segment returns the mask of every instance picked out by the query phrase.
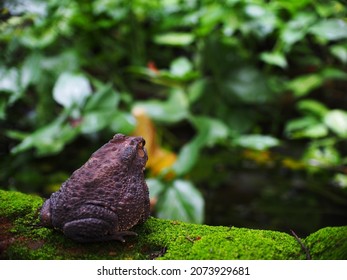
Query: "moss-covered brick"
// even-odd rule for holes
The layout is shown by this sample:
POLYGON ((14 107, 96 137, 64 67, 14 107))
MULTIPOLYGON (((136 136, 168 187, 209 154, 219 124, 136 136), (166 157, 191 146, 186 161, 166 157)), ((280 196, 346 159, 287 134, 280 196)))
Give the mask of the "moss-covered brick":
MULTIPOLYGON (((138 237, 128 237, 126 244, 115 241, 85 244, 79 244, 68 239, 61 233, 54 230, 41 227, 38 218, 39 210, 43 202, 42 198, 17 192, 0 191, 0 258, 5 259, 155 259, 266 259, 306 259, 306 253, 296 238, 289 234, 281 232, 230 227, 191 224, 175 221, 150 218, 145 224, 136 226, 134 230, 138 233, 138 237)), ((331 227, 322 229, 302 240, 309 251, 312 259, 347 259, 347 226, 342 227, 331 227)))
POLYGON ((313 259, 319 259, 323 260, 330 259, 342 259, 347 260, 347 226, 344 227, 328 227, 321 229, 314 233, 308 236, 305 240, 306 245, 310 248, 310 252, 313 259))

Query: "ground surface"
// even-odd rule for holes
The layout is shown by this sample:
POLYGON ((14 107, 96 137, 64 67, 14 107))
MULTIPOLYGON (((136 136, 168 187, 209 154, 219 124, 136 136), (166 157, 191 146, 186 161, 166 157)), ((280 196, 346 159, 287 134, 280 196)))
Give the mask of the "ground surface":
POLYGON ((230 227, 188 224, 183 222, 150 218, 145 224, 136 226, 134 230, 138 233, 138 237, 129 237, 124 244, 116 241, 99 243, 83 244, 76 243, 64 237, 62 233, 49 229, 40 226, 38 218, 39 210, 43 202, 42 198, 17 192, 9 192, 0 190, 0 259, 171 259, 283 259, 287 260, 294 259, 347 259, 347 226, 341 227, 330 227, 321 229, 305 238, 299 239, 290 234, 281 232, 230 227))

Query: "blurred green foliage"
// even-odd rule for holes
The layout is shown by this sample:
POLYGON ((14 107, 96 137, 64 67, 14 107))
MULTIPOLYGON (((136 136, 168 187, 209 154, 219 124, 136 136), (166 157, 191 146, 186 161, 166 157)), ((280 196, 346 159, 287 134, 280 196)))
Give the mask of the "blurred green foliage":
MULTIPOLYGON (((180 219, 200 223, 204 221, 204 206, 211 188, 230 189, 226 196, 232 195, 236 178, 232 175, 240 166, 248 170, 251 177, 255 164, 258 171, 294 174, 309 183, 324 182, 317 192, 332 199, 340 207, 347 206, 347 160, 346 153, 347 131, 347 72, 347 7, 343 1, 295 1, 235 0, 221 1, 199 0, 184 1, 174 0, 153 1, 147 0, 71 0, 19 0, 4 2, 0 8, 0 88, 1 186, 5 188, 50 193, 97 148, 116 132, 130 134, 138 124, 130 111, 140 106, 157 125, 157 137, 165 148, 177 153, 177 160, 171 168, 149 180, 152 196, 157 196, 156 212, 159 217, 180 219), (174 179, 165 177, 166 172, 174 172, 174 179), (263 151, 274 151, 269 155, 263 151)), ((284 194, 292 191, 294 187, 284 182, 293 179, 283 176, 284 194)), ((298 202, 318 208, 319 200, 309 199, 298 202)), ((262 196, 266 197, 274 189, 264 186, 262 196)), ((260 217, 258 223, 266 223, 260 217)), ((255 211, 263 211, 260 206, 255 211)))

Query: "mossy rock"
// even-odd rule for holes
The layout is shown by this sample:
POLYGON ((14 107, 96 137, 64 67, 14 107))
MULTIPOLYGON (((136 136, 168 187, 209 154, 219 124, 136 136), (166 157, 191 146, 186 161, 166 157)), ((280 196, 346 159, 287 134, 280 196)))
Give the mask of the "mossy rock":
POLYGON ((134 230, 138 233, 138 237, 129 237, 125 243, 115 241, 85 244, 80 244, 66 238, 61 233, 54 230, 41 227, 38 218, 39 210, 43 202, 42 198, 17 192, 0 191, 0 258, 5 259, 171 259, 260 259, 306 259, 309 253, 311 259, 347 259, 347 226, 341 227, 331 227, 322 229, 301 240, 287 233, 265 230, 257 230, 241 228, 190 224, 177 221, 165 220, 154 218, 150 218, 145 224, 136 226, 134 230))

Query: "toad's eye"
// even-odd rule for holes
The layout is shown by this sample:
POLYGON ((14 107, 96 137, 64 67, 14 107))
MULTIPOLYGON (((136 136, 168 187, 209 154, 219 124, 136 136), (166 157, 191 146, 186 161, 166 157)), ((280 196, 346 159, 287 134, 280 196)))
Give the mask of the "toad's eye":
POLYGON ((126 147, 122 153, 122 159, 127 162, 133 159, 135 155, 134 151, 134 147, 129 146, 127 147, 126 147))
POLYGON ((139 157, 143 158, 145 155, 144 147, 145 143, 144 139, 143 141, 138 144, 137 151, 139 157))

